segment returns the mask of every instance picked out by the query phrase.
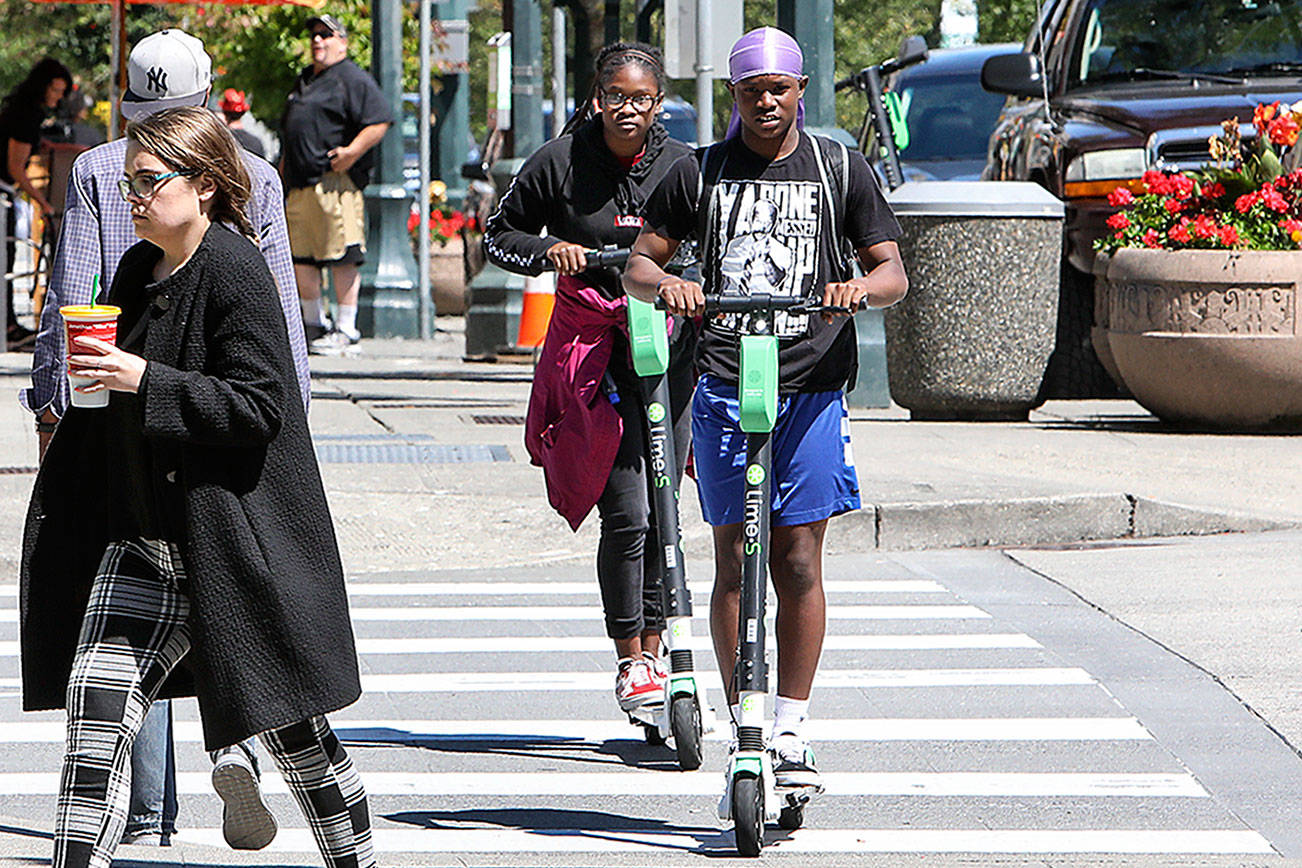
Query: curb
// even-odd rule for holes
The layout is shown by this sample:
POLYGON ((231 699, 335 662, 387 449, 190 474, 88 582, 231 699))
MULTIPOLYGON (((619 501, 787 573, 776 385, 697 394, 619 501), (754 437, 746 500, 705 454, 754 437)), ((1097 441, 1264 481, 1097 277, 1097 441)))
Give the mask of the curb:
POLYGON ((966 547, 1060 545, 1088 541, 1277 530, 1300 527, 1302 523, 1190 507, 1123 493, 990 501, 960 501, 872 505, 829 524, 826 547, 827 553, 844 553, 966 547))

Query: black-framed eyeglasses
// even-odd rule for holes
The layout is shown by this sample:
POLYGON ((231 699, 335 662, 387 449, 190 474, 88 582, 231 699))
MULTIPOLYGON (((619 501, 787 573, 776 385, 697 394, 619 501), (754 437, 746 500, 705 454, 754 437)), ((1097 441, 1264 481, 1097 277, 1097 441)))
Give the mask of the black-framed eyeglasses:
POLYGON ((151 198, 162 183, 176 177, 192 177, 200 174, 200 170, 186 169, 159 174, 141 173, 125 178, 118 179, 117 183, 120 194, 124 200, 128 200, 132 196, 141 199, 151 198))
POLYGON ((651 109, 661 98, 662 94, 649 95, 645 94, 634 96, 628 96, 615 91, 601 92, 600 103, 606 110, 617 111, 627 103, 631 103, 638 112, 645 112, 651 109))

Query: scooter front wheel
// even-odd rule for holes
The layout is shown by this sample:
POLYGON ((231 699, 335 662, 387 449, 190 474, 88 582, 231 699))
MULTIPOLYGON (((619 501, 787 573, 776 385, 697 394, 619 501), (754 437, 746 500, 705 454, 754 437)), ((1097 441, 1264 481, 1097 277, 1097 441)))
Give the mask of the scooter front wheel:
POLYGON ((671 727, 680 768, 686 771, 698 770, 702 763, 702 750, 701 746, 702 730, 701 714, 698 698, 693 695, 683 695, 673 699, 671 706, 671 727))
POLYGON ((739 774, 734 777, 732 787, 732 817, 734 822, 736 845, 739 854, 750 858, 759 856, 763 846, 763 840, 765 813, 764 794, 760 779, 751 774, 739 774))

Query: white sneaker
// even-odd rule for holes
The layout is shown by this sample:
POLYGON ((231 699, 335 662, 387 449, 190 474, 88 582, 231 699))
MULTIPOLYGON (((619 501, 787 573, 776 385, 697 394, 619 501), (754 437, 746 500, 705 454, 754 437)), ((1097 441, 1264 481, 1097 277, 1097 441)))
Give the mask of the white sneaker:
POLYGON ((806 740, 790 732, 777 735, 770 741, 770 750, 773 759, 775 786, 784 788, 807 787, 822 789, 821 777, 816 769, 814 753, 806 740))
POLYGON ((669 676, 669 674, 663 658, 646 651, 642 655, 648 665, 648 673, 659 689, 663 690, 669 676))
POLYGON ((257 850, 266 847, 276 836, 277 824, 265 802, 261 792, 257 775, 250 760, 239 746, 233 746, 224 750, 215 762, 212 773, 212 786, 223 801, 223 835, 230 848, 244 850, 257 850))
POLYGON ((663 687, 655 682, 646 658, 625 658, 619 661, 615 689, 615 695, 621 709, 627 713, 650 703, 658 702, 662 695, 663 687))
POLYGON ((310 342, 308 346, 311 353, 321 355, 351 355, 358 352, 361 338, 360 333, 348 333, 341 329, 336 329, 310 342))

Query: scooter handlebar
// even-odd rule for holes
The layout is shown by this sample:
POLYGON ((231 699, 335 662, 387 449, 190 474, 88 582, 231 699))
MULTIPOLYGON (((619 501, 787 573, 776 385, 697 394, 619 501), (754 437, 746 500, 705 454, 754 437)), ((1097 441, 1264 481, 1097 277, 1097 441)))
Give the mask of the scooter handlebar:
MULTIPOLYGON (((842 306, 826 306, 806 297, 776 296, 764 294, 752 295, 727 295, 707 296, 705 300, 705 315, 727 313, 747 313, 757 311, 785 311, 795 313, 841 313, 850 314, 856 312, 842 306)), ((666 310, 664 298, 657 298, 655 302, 656 310, 666 310)), ((866 301, 861 301, 855 310, 863 310, 867 308, 866 301)))
MULTIPOLYGON (((604 267, 621 267, 625 265, 630 254, 630 250, 626 248, 605 247, 585 251, 586 265, 587 270, 604 267)), ((539 265, 542 271, 555 271, 555 264, 548 258, 544 256, 540 258, 539 265)))

